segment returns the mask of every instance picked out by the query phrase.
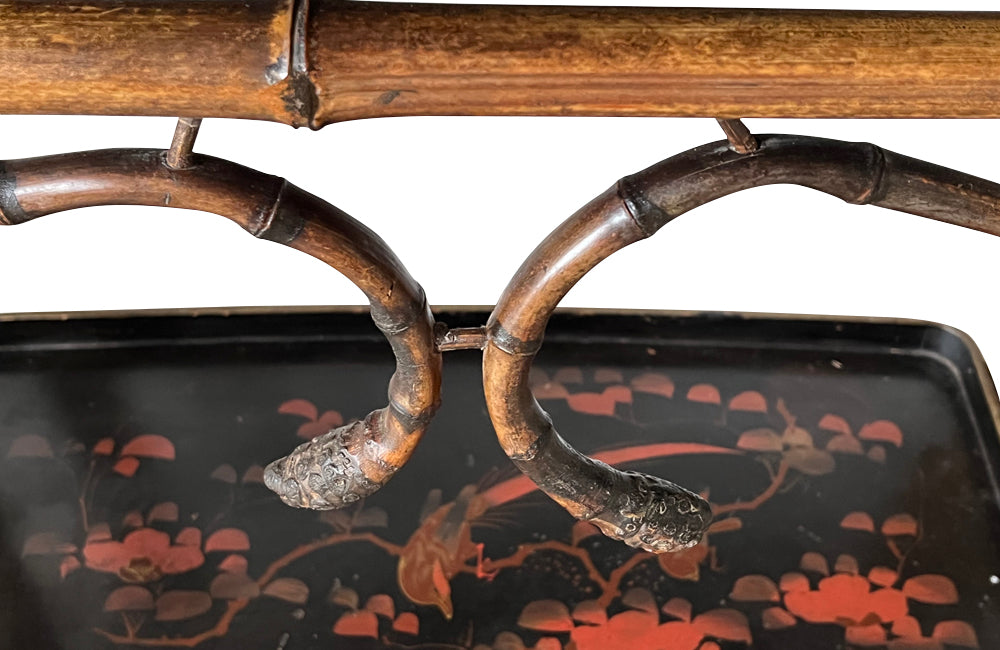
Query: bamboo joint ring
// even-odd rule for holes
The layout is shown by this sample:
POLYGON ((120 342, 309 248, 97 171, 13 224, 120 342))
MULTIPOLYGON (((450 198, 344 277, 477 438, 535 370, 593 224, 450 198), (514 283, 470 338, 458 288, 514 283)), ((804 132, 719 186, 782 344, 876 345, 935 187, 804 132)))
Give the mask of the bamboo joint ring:
POLYGON ((487 325, 483 378, 488 408, 502 447, 518 468, 575 517, 592 522, 607 535, 650 552, 670 552, 699 543, 712 519, 710 504, 694 493, 657 477, 621 471, 580 454, 561 437, 529 389, 529 373, 550 316, 571 287, 602 260, 630 244, 649 237, 673 219, 701 205, 734 192, 769 184, 797 184, 827 193, 854 204, 871 204, 1000 235, 1000 185, 888 151, 870 144, 785 135, 745 136, 709 144, 687 151, 622 180, 574 214, 546 238, 525 261, 503 293, 487 325))
POLYGON ((487 404, 500 444, 516 466, 573 515, 592 522, 610 536, 647 551, 663 552, 690 547, 701 540, 712 518, 710 505, 697 494, 659 478, 618 470, 580 454, 560 436, 529 390, 528 375, 549 318, 562 298, 579 279, 612 253, 653 234, 675 218, 707 202, 744 189, 775 183, 797 184, 834 195, 850 203, 875 205, 1000 235, 1000 185, 866 144, 787 135, 750 136, 729 124, 730 140, 708 144, 668 159, 622 180, 565 221, 528 257, 503 294, 485 327, 439 332, 421 288, 378 235, 333 206, 275 176, 190 151, 198 122, 181 123, 173 149, 114 149, 0 162, 0 224, 11 225, 72 208, 113 204, 167 206, 212 212, 229 218, 254 235, 303 251, 338 269, 368 295, 373 319, 393 347, 397 365, 389 384, 389 404, 361 420, 326 432, 266 467, 265 482, 288 505, 322 510, 346 506, 379 490, 410 457, 440 402, 441 350, 484 347, 483 378, 487 404))
POLYGON ((284 244, 313 256, 339 270, 362 290, 370 301, 373 320, 392 345, 397 365, 389 384, 389 404, 359 421, 334 429, 298 447, 288 456, 273 462, 265 469, 265 482, 287 505, 317 509, 340 508, 375 492, 408 460, 440 402, 441 356, 435 345, 434 320, 421 289, 381 238, 338 208, 279 178, 213 157, 190 153, 190 137, 180 165, 172 164, 170 152, 156 149, 104 150, 0 162, 0 224, 13 225, 56 212, 88 206, 122 204, 196 209, 227 217, 257 237, 284 244))

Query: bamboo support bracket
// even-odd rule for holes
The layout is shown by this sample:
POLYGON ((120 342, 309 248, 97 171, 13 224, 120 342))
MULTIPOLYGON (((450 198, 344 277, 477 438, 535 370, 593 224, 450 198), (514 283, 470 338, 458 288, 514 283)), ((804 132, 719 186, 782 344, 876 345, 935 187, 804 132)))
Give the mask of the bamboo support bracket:
POLYGON ((388 385, 389 404, 357 422, 338 427, 298 447, 289 456, 271 463, 265 470, 265 483, 290 506, 329 509, 348 505, 378 490, 406 463, 440 403, 441 355, 436 346, 435 324, 423 292, 388 246, 373 232, 337 208, 281 179, 221 159, 190 153, 194 130, 182 120, 170 151, 145 149, 103 150, 0 162, 0 225, 16 225, 51 213, 97 205, 146 205, 201 210, 227 217, 258 238, 278 242, 316 257, 342 272, 368 296, 374 321, 392 345, 397 364, 388 385), (181 164, 170 164, 171 154, 180 154, 181 164))

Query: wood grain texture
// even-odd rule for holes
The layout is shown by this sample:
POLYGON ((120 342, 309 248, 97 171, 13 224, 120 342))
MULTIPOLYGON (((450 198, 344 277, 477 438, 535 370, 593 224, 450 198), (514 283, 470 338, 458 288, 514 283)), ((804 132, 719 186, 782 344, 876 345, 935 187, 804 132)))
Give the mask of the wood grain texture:
POLYGON ((0 112, 30 114, 86 114, 248 118, 304 124, 309 120, 296 111, 289 67, 293 16, 292 0, 145 0, 66 3, 32 0, 0 4, 0 66, 6 85, 0 96, 0 112))
POLYGON ((319 99, 315 123, 388 115, 633 115, 751 117, 983 117, 1000 115, 1000 79, 996 64, 1000 50, 1000 15, 984 13, 873 12, 463 6, 317 3, 310 20, 309 62, 319 99))
POLYGON ((0 3, 0 64, 8 87, 0 98, 0 113, 136 114, 265 119, 317 128, 335 121, 401 115, 613 115, 745 117, 1000 117, 1000 15, 994 13, 738 10, 405 4, 324 0, 97 0, 71 5, 51 0, 0 3))

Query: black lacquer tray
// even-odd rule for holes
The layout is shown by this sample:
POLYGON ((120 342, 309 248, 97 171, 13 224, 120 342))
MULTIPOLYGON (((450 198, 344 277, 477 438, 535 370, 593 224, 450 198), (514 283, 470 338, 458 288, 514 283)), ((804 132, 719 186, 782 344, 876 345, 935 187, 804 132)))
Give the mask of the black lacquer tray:
MULTIPOLYGON (((913 322, 722 315, 563 313, 552 319, 534 378, 536 396, 576 447, 614 464, 662 475, 706 494, 718 519, 701 546, 660 558, 630 549, 573 520, 517 475, 495 441, 482 398, 480 356, 474 352, 447 353, 442 408, 410 464, 381 492, 354 510, 322 513, 287 509, 263 486, 261 466, 303 440, 382 405, 393 364, 389 347, 363 311, 289 311, 282 313, 224 312, 20 319, 0 323, 0 648, 193 647, 239 649, 372 648, 622 649, 715 650, 722 648, 1000 648, 1000 528, 995 471, 998 466, 997 396, 984 364, 968 338, 944 327, 913 322)), ((485 312, 443 313, 450 326, 482 324, 485 312)))

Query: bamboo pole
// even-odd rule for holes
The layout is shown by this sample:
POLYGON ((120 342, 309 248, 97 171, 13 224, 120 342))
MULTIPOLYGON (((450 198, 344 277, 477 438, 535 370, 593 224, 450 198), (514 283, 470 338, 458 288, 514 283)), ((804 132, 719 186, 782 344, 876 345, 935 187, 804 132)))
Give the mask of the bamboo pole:
POLYGON ((94 0, 72 5, 52 0, 0 4, 0 67, 7 84, 0 101, 2 113, 148 115, 263 119, 316 128, 335 121, 401 115, 597 115, 737 117, 1000 117, 1000 13, 746 10, 613 7, 609 8, 411 4, 310 0, 94 0))

